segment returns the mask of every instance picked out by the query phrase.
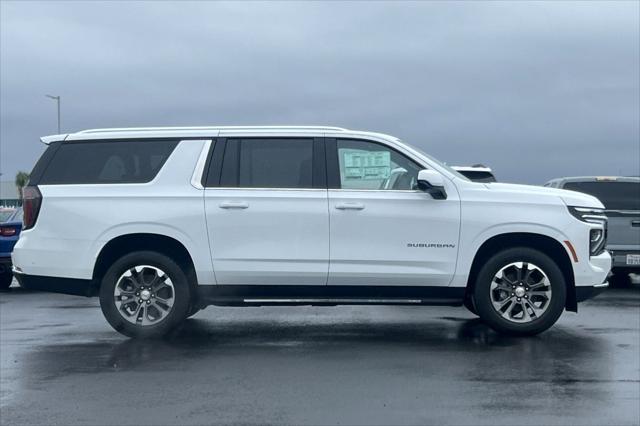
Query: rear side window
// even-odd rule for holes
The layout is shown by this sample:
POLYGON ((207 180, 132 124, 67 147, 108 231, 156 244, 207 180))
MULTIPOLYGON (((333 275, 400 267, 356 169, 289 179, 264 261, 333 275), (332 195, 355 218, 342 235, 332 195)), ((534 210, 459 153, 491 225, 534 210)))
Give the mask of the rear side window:
POLYGON ((143 183, 151 181, 157 174, 179 141, 171 140, 152 141, 148 140, 139 140, 135 141, 109 141, 69 142, 61 144, 42 173, 39 184, 103 184, 126 183, 143 183))
POLYGON ((314 143, 313 139, 295 139, 258 138, 254 139, 227 139, 221 170, 220 186, 225 187, 258 188, 313 188, 313 159, 314 143))
POLYGON ((613 210, 640 210, 640 182, 620 182, 603 181, 599 182, 566 182, 563 189, 571 190, 585 193, 596 197, 603 203, 606 209, 613 210))

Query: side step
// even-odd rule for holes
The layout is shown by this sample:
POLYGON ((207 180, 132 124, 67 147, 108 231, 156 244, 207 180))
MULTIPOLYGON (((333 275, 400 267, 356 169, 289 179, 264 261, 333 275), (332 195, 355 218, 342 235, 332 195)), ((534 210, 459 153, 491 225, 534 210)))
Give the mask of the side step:
POLYGON ((198 286, 198 301, 201 306, 213 305, 222 306, 298 306, 302 305, 323 306, 350 305, 425 305, 458 306, 462 305, 465 289, 448 287, 394 286, 294 286, 286 285, 282 286, 240 285, 212 285, 208 286, 198 286))

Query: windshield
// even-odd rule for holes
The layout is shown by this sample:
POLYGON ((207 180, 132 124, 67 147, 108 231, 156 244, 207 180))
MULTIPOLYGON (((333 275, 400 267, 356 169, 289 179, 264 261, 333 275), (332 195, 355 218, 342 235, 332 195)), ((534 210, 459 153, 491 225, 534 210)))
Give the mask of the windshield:
POLYGON ((595 196, 604 204, 606 209, 613 210, 640 210, 640 182, 595 182, 567 182, 563 188, 580 192, 595 196))
POLYGON ((459 172, 452 168, 446 164, 426 153, 420 149, 413 145, 411 145, 411 148, 418 152, 440 166, 448 171, 457 177, 467 181, 471 180, 459 172))

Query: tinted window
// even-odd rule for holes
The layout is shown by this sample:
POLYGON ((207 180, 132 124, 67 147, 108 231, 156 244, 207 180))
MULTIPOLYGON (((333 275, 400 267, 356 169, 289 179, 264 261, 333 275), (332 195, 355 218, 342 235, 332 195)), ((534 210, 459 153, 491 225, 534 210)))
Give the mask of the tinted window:
POLYGON ((39 184, 97 184, 120 183, 141 183, 151 181, 156 175, 177 144, 177 141, 107 141, 85 142, 70 142, 61 144, 44 171, 39 184))
POLYGON ((607 209, 616 210, 640 210, 640 182, 566 182, 563 188, 593 195, 603 203, 607 209))
POLYGON ((422 168, 417 164, 394 150, 377 143, 353 140, 337 140, 337 147, 340 176, 340 188, 345 189, 388 190, 415 190, 417 186, 417 174, 422 168))
POLYGON ((226 144, 221 173, 221 187, 268 188, 312 188, 313 164, 313 139, 229 139, 226 144))

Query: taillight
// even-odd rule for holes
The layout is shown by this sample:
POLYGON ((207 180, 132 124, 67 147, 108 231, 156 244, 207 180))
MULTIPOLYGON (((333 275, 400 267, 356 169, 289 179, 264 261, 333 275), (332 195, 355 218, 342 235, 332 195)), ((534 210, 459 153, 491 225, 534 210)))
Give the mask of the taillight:
POLYGON ((0 227, 0 236, 11 237, 9 236, 14 236, 17 232, 16 228, 12 227, 0 227))
POLYGON ((37 186, 28 186, 23 188, 23 229, 30 229, 35 225, 41 205, 42 200, 42 196, 37 186))

